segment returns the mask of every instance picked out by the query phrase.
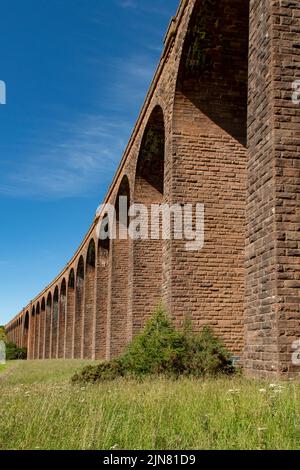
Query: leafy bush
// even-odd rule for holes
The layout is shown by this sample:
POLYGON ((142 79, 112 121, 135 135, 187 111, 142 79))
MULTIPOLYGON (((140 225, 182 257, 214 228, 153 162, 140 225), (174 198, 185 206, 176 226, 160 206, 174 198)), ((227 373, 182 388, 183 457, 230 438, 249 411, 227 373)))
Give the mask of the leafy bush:
POLYGON ((4 341, 4 342, 6 341, 6 337, 5 328, 4 326, 0 326, 0 341, 4 341))
POLYGON ((89 382, 94 383, 105 380, 113 380, 119 377, 127 376, 142 377, 146 375, 157 375, 162 374, 177 377, 181 375, 189 375, 199 377, 224 373, 229 374, 235 372, 230 362, 230 354, 224 347, 222 343, 214 334, 212 328, 207 326, 198 334, 193 333, 190 325, 186 324, 183 332, 177 331, 163 308, 160 305, 147 323, 143 332, 134 339, 125 352, 120 358, 109 362, 104 362, 95 366, 88 366, 72 378, 72 382, 89 382))
POLYGON ((224 373, 229 374, 235 372, 231 362, 231 356, 222 343, 214 334, 213 329, 209 326, 205 326, 200 333, 196 334, 192 332, 191 327, 184 335, 186 345, 185 352, 186 350, 184 365, 185 374, 196 376, 215 375, 219 373, 224 373))
POLYGON ((159 306, 153 316, 147 323, 143 332, 135 338, 133 342, 129 345, 127 350, 120 360, 124 370, 136 375, 155 374, 169 373, 178 374, 183 372, 183 359, 185 351, 184 337, 181 332, 177 331, 172 324, 162 307, 159 306))
POLYGON ((124 375, 124 372, 120 361, 116 360, 115 361, 105 362, 101 363, 96 366, 87 366, 80 372, 75 374, 72 378, 73 383, 80 382, 84 382, 95 383, 99 381, 113 380, 124 375))
POLYGON ((21 348, 17 347, 15 343, 9 342, 10 343, 6 343, 6 359, 9 360, 25 360, 27 357, 27 349, 25 348, 21 348))

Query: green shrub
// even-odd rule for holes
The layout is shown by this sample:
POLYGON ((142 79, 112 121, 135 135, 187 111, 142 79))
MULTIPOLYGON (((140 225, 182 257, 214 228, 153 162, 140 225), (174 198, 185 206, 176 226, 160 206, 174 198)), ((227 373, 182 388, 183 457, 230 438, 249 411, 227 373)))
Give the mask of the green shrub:
POLYGON ((212 328, 207 326, 198 334, 193 333, 191 327, 186 325, 183 332, 177 331, 163 308, 159 306, 146 325, 144 331, 134 339, 125 352, 120 358, 109 362, 105 362, 95 366, 88 366, 72 378, 72 382, 89 382, 93 383, 106 380, 113 380, 119 377, 127 376, 142 377, 146 375, 165 375, 177 377, 181 375, 190 375, 198 377, 223 373, 229 374, 235 371, 230 362, 230 355, 221 342, 214 334, 212 328))
POLYGON ((5 328, 4 326, 0 326, 0 341, 2 341, 6 342, 6 337, 5 328))
POLYGON ((234 372, 234 369, 231 363, 231 356, 222 343, 215 335, 212 328, 209 326, 204 326, 201 332, 196 334, 192 332, 192 330, 185 331, 186 352, 184 366, 185 374, 195 376, 215 375, 219 373, 224 373, 229 374, 234 372))
POLYGON ((135 375, 158 374, 167 373, 178 374, 183 372, 183 361, 185 349, 184 335, 175 329, 163 308, 159 306, 153 316, 147 323, 143 332, 135 338, 133 342, 129 345, 127 350, 120 360, 124 370, 135 375))
POLYGON ((19 348, 15 343, 9 342, 10 343, 6 343, 6 359, 9 360, 25 360, 27 357, 27 349, 25 348, 19 348))
POLYGON ((105 362, 99 364, 95 366, 87 366, 80 372, 75 374, 72 378, 72 382, 75 383, 79 382, 94 383, 101 381, 113 380, 117 378, 122 377, 124 373, 121 363, 117 360, 113 361, 105 362))

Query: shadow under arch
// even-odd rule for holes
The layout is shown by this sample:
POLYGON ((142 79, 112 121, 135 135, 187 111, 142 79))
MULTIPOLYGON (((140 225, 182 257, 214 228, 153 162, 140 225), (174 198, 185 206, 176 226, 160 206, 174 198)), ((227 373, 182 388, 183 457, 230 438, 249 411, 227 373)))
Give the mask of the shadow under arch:
POLYGON ((52 328, 52 295, 49 291, 46 302, 45 321, 45 359, 50 359, 51 357, 51 348, 52 328))
POLYGON ((196 133, 198 128, 193 121, 197 118, 196 123, 210 132, 218 133, 221 129, 246 147, 247 131, 248 63, 249 35, 249 0, 196 0, 190 20, 182 51, 177 81, 176 100, 180 100, 180 107, 176 109, 182 113, 178 118, 185 121, 186 126, 196 133), (215 127, 210 125, 210 121, 214 123, 215 127))
POLYGON ((31 311, 31 315, 29 333, 29 344, 28 355, 29 359, 34 359, 35 349, 35 338, 36 318, 36 313, 35 306, 33 306, 31 311))
POLYGON ((83 343, 83 357, 86 359, 92 359, 93 353, 93 330, 95 311, 95 294, 96 272, 96 247, 94 238, 91 238, 88 248, 86 259, 85 291, 84 306, 84 320, 83 343))
POLYGON ((185 314, 191 315, 195 328, 199 329, 205 324, 211 324, 233 353, 240 354, 243 348, 244 262, 245 232, 247 109, 249 22, 249 0, 196 0, 186 33, 179 67, 173 112, 172 161, 172 186, 174 203, 205 204, 205 241, 203 249, 187 252, 185 240, 172 240, 172 271, 176 271, 171 284, 172 311, 177 326, 181 326, 185 314))
POLYGON ((115 227, 116 237, 112 240, 111 269, 111 284, 109 324, 108 328, 110 356, 113 358, 121 354, 124 350, 128 341, 128 325, 129 303, 129 240, 127 235, 128 221, 128 210, 130 206, 130 187, 128 177, 124 175, 118 189, 115 205, 116 214, 115 227), (123 230, 126 234, 126 238, 120 235, 123 230))
POLYGON ((29 311, 26 311, 24 319, 23 332, 23 339, 22 344, 23 342, 23 347, 27 348, 27 351, 29 351, 29 332, 30 322, 29 311))
POLYGON ((145 234, 148 238, 140 236, 133 240, 133 267, 132 290, 132 335, 139 333, 144 326, 147 320, 160 302, 162 298, 163 254, 163 243, 160 224, 160 230, 159 239, 151 239, 151 231, 150 226, 152 205, 161 205, 164 201, 165 148, 165 128, 163 111, 160 106, 156 106, 152 112, 144 132, 140 148, 136 169, 134 191, 134 204, 142 204, 146 207, 148 216, 143 225, 147 225, 145 234))
POLYGON ((107 234, 106 238, 99 237, 97 245, 96 270, 96 304, 94 332, 93 359, 100 360, 104 360, 109 358, 109 351, 107 350, 108 318, 108 312, 109 294, 108 290, 109 286, 109 276, 110 272, 109 268, 110 264, 110 252, 111 242, 109 237, 110 229, 110 223, 108 214, 105 214, 100 222, 100 229, 99 234, 107 234))
POLYGON ((46 304, 45 297, 43 297, 41 301, 40 323, 40 330, 39 349, 39 359, 44 359, 45 357, 45 335, 46 315, 46 304))
POLYGON ((67 290, 66 323, 65 354, 65 358, 69 359, 73 358, 74 344, 74 339, 75 317, 75 273, 73 267, 69 273, 68 279, 67 290))
POLYGON ((58 286, 56 286, 54 292, 53 297, 53 301, 52 322, 52 340, 51 357, 54 359, 58 358, 57 357, 58 341, 58 333, 59 311, 59 290, 58 286))
POLYGON ((22 343, 23 339, 22 337, 23 333, 23 316, 21 316, 19 320, 19 346, 22 347, 23 345, 23 341, 22 343))
POLYGON ((74 337, 74 358, 82 358, 83 350, 83 329, 84 307, 84 290, 85 270, 84 257, 81 255, 78 262, 76 274, 75 287, 75 314, 74 337))
POLYGON ((59 297, 59 310, 58 333, 58 358, 64 358, 65 352, 65 337, 66 315, 66 307, 67 299, 66 294, 67 296, 66 280, 64 277, 61 283, 59 297))
POLYGON ((40 302, 38 302, 36 306, 36 311, 35 330, 35 344, 34 357, 35 359, 39 359, 39 353, 40 335, 40 302))

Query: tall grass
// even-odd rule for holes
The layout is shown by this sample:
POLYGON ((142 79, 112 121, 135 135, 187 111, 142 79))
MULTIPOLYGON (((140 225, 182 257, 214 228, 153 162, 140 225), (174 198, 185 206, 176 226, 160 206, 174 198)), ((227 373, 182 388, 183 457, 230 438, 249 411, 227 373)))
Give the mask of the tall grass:
POLYGON ((225 378, 205 380, 186 379, 172 380, 158 378, 141 381, 120 380, 99 385, 75 386, 70 384, 69 378, 87 362, 81 361, 59 361, 29 362, 20 363, 0 380, 0 405, 1 409, 0 440, 0 449, 177 449, 300 449, 300 382, 290 382, 275 386, 239 378, 225 378))
POLYGON ((2 372, 6 369, 7 365, 8 364, 0 364, 0 375, 1 373, 2 372))

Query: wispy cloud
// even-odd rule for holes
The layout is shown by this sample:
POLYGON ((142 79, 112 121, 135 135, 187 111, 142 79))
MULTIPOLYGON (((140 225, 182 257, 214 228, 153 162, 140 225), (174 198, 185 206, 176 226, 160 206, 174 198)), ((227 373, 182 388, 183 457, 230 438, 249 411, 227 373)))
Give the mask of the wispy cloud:
POLYGON ((137 8, 137 2, 134 0, 119 0, 119 2, 118 2, 121 7, 126 8, 137 8))
MULTIPOLYGON (((26 145, 20 148, 17 142, 14 148, 19 154, 12 165, 5 156, 5 147, 1 147, 0 175, 1 173, 0 194, 13 197, 26 197, 38 199, 56 199, 88 195, 97 191, 100 185, 108 187, 118 163, 121 158, 136 119, 152 79, 157 61, 158 52, 161 48, 157 45, 147 44, 141 53, 133 52, 127 56, 111 57, 88 56, 84 58, 85 62, 93 71, 94 80, 97 81, 97 73, 101 87, 93 100, 93 114, 84 115, 76 114, 69 122, 57 120, 57 116, 64 115, 64 110, 50 110, 55 119, 46 123, 49 131, 37 132, 38 126, 34 126, 28 131, 26 145), (105 84, 105 91, 102 84, 103 70, 110 78, 105 84), (94 110, 99 108, 99 114, 94 110)), ((134 0, 117 0, 119 5, 124 8, 138 8, 144 11, 150 8, 155 10, 156 6, 142 4, 134 0)), ((156 35, 152 32, 151 39, 156 43, 156 35)))
POLYGON ((0 170, 3 182, 0 182, 0 194, 15 197, 31 197, 45 199, 54 199, 88 195, 101 185, 107 187, 121 158, 135 121, 129 115, 137 117, 137 111, 141 106, 152 78, 155 65, 146 54, 127 58, 114 58, 110 65, 113 79, 107 86, 106 92, 96 104, 100 110, 104 108, 108 109, 107 115, 79 115, 75 120, 68 122, 50 122, 51 136, 33 137, 28 144, 26 154, 11 167, 5 160, 5 149, 1 149, 3 156, 0 165, 0 170))
POLYGON ((136 1, 138 0, 117 0, 117 4, 121 7, 126 9, 130 9, 139 11, 143 13, 154 14, 162 16, 170 16, 169 10, 165 8, 164 7, 163 2, 160 0, 152 0, 150 3, 149 1, 143 2, 142 0, 136 1))
POLYGON ((0 193, 17 197, 59 198, 89 195, 101 181, 108 182, 115 169, 125 147, 127 138, 129 134, 129 123, 94 115, 82 116, 76 123, 69 123, 70 129, 63 139, 60 133, 59 140, 55 140, 49 145, 43 146, 35 150, 33 154, 14 167, 6 170, 5 183, 0 183, 0 193))
POLYGON ((109 105, 113 108, 115 112, 124 112, 124 110, 134 113, 135 117, 140 109, 154 74, 157 61, 151 53, 147 54, 135 54, 125 58, 125 57, 116 58, 110 63, 112 80, 108 87, 109 105))

